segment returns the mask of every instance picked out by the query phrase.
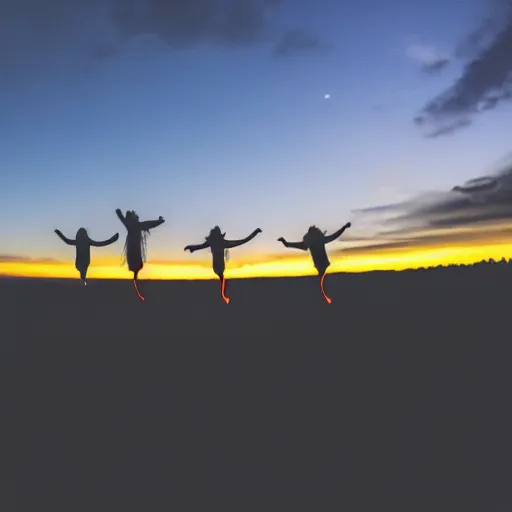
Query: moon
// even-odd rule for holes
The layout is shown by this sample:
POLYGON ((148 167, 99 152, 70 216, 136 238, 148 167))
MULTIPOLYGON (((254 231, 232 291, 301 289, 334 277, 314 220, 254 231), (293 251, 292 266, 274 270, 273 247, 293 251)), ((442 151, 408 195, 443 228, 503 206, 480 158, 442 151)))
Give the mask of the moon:
POLYGON ((326 99, 330 99, 331 95, 327 93, 328 94, 324 94, 324 98, 326 99))

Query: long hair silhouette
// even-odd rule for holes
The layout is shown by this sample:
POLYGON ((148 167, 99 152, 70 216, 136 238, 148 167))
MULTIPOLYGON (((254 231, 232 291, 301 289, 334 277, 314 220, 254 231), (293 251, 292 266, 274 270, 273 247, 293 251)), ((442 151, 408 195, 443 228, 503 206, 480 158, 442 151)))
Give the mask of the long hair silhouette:
POLYGON ((324 281, 327 270, 330 264, 325 247, 326 244, 335 240, 341 236, 345 230, 351 227, 350 221, 337 231, 330 235, 326 235, 326 231, 321 231, 317 226, 311 225, 301 242, 288 242, 282 237, 278 239, 285 247, 308 251, 310 252, 314 265, 318 273, 320 280, 320 286, 323 297, 328 304, 332 304, 332 299, 327 295, 324 289, 324 281))
POLYGON ((138 288, 137 282, 139 273, 143 267, 147 257, 147 238, 150 233, 150 230, 166 222, 161 215, 158 220, 140 221, 137 213, 132 210, 128 210, 125 217, 120 209, 116 209, 116 214, 127 230, 127 234, 123 252, 123 264, 127 263, 128 268, 133 274, 133 279, 134 287, 138 297, 143 301, 145 300, 138 288))
POLYGON ((225 264, 228 254, 228 250, 245 244, 249 242, 263 231, 258 228, 245 238, 238 240, 225 240, 225 234, 221 230, 219 226, 215 226, 210 232, 203 243, 198 245, 188 245, 183 249, 192 253, 199 250, 210 248, 212 255, 212 265, 214 273, 219 277, 221 286, 221 295, 225 303, 229 304, 230 299, 227 295, 227 289, 226 291, 227 282, 224 276, 225 264))
POLYGON ((62 234, 60 230, 57 229, 54 231, 59 237, 63 241, 68 245, 75 246, 76 248, 75 268, 78 270, 82 284, 86 287, 87 283, 86 278, 91 259, 90 252, 90 247, 104 247, 112 244, 118 240, 119 234, 117 233, 110 238, 104 241, 95 241, 90 238, 86 229, 82 227, 76 232, 75 239, 69 239, 62 234))

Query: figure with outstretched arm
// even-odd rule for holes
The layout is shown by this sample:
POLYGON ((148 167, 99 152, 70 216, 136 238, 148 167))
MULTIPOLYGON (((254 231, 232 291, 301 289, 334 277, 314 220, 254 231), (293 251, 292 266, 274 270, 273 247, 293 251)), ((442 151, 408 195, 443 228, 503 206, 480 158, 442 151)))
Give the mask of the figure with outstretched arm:
POLYGON ((221 285, 221 294, 224 301, 229 304, 230 300, 226 293, 226 280, 224 276, 226 251, 229 249, 241 246, 249 242, 263 231, 259 228, 253 231, 250 235, 243 239, 237 240, 226 240, 225 235, 217 225, 210 232, 203 243, 198 245, 187 245, 184 250, 192 253, 199 250, 210 248, 212 255, 213 272, 219 277, 221 285))
POLYGON ((87 284, 86 277, 89 265, 90 265, 90 247, 104 247, 112 244, 118 240, 119 234, 117 233, 107 240, 103 241, 95 241, 90 238, 86 229, 82 227, 77 231, 75 240, 69 239, 62 234, 58 228, 55 232, 67 245, 76 246, 76 251, 75 266, 80 274, 81 282, 85 287, 87 284))
POLYGON ((350 221, 337 231, 328 236, 316 226, 311 226, 301 242, 288 242, 282 237, 278 239, 285 247, 308 251, 310 252, 315 267, 318 273, 320 280, 320 285, 322 293, 327 303, 331 304, 332 300, 325 293, 323 284, 326 272, 330 264, 326 250, 325 245, 339 238, 345 230, 351 227, 350 221))
POLYGON ((127 211, 125 216, 120 209, 116 209, 116 214, 127 230, 127 234, 124 249, 124 258, 128 266, 128 269, 132 272, 134 277, 133 281, 136 292, 139 298, 144 302, 144 298, 140 293, 137 284, 138 274, 143 267, 146 260, 147 242, 147 237, 151 229, 159 226, 165 222, 161 215, 158 220, 140 221, 139 217, 135 211, 127 211))

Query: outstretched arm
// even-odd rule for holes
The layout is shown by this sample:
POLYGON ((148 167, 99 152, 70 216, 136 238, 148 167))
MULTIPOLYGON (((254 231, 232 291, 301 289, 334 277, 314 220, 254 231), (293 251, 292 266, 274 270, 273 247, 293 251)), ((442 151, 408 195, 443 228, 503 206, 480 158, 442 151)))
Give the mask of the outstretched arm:
POLYGON ((117 241, 119 238, 119 234, 117 233, 107 240, 103 241, 95 241, 91 239, 90 240, 90 245, 96 247, 102 247, 110 245, 117 241))
POLYGON ((127 228, 126 219, 121 210, 122 209, 116 209, 116 211, 115 211, 119 219, 123 224, 127 228))
POLYGON ((224 246, 227 250, 228 249, 240 246, 247 243, 253 239, 260 233, 263 231, 259 228, 254 231, 247 237, 243 239, 239 240, 225 240, 224 242, 224 246))
POLYGON ((291 248, 298 249, 306 251, 308 249, 306 245, 303 241, 299 242, 288 242, 283 238, 282 237, 277 240, 279 241, 287 248, 291 248))
POLYGON ((207 248, 211 246, 210 245, 208 241, 206 241, 202 244, 198 245, 189 245, 184 248, 185 251, 188 251, 187 250, 192 253, 198 250, 202 250, 207 248))
POLYGON ((158 220, 144 221, 139 223, 141 230, 145 230, 146 231, 154 228, 157 227, 165 222, 165 220, 160 216, 158 220))
POLYGON ((344 226, 334 233, 330 235, 324 237, 324 241, 325 243, 329 243, 335 240, 340 237, 347 228, 351 227, 351 223, 350 222, 344 225, 344 226))
POLYGON ((76 241, 74 240, 69 239, 66 237, 57 229, 55 232, 63 242, 64 241, 66 244, 74 246, 76 245, 76 241))

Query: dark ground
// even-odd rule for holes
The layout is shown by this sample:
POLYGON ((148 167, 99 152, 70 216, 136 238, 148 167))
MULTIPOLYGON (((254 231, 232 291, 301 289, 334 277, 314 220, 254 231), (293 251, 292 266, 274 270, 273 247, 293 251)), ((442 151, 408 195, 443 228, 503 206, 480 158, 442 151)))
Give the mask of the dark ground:
MULTIPOLYGON (((220 300, 218 282, 141 282, 146 304, 137 300, 130 281, 92 281, 86 290, 75 281, 0 280, 4 362, 16 353, 16 366, 5 367, 7 398, 16 399, 16 481, 18 509, 34 511, 227 510, 235 502, 238 510, 294 510, 286 504, 302 504, 301 510, 394 511, 512 511, 511 366, 512 271, 507 267, 329 276, 325 284, 334 304, 324 304, 316 279, 243 280, 230 282, 231 305, 220 300)), ((15 485, 4 482, 3 491, 6 500, 15 485)))

